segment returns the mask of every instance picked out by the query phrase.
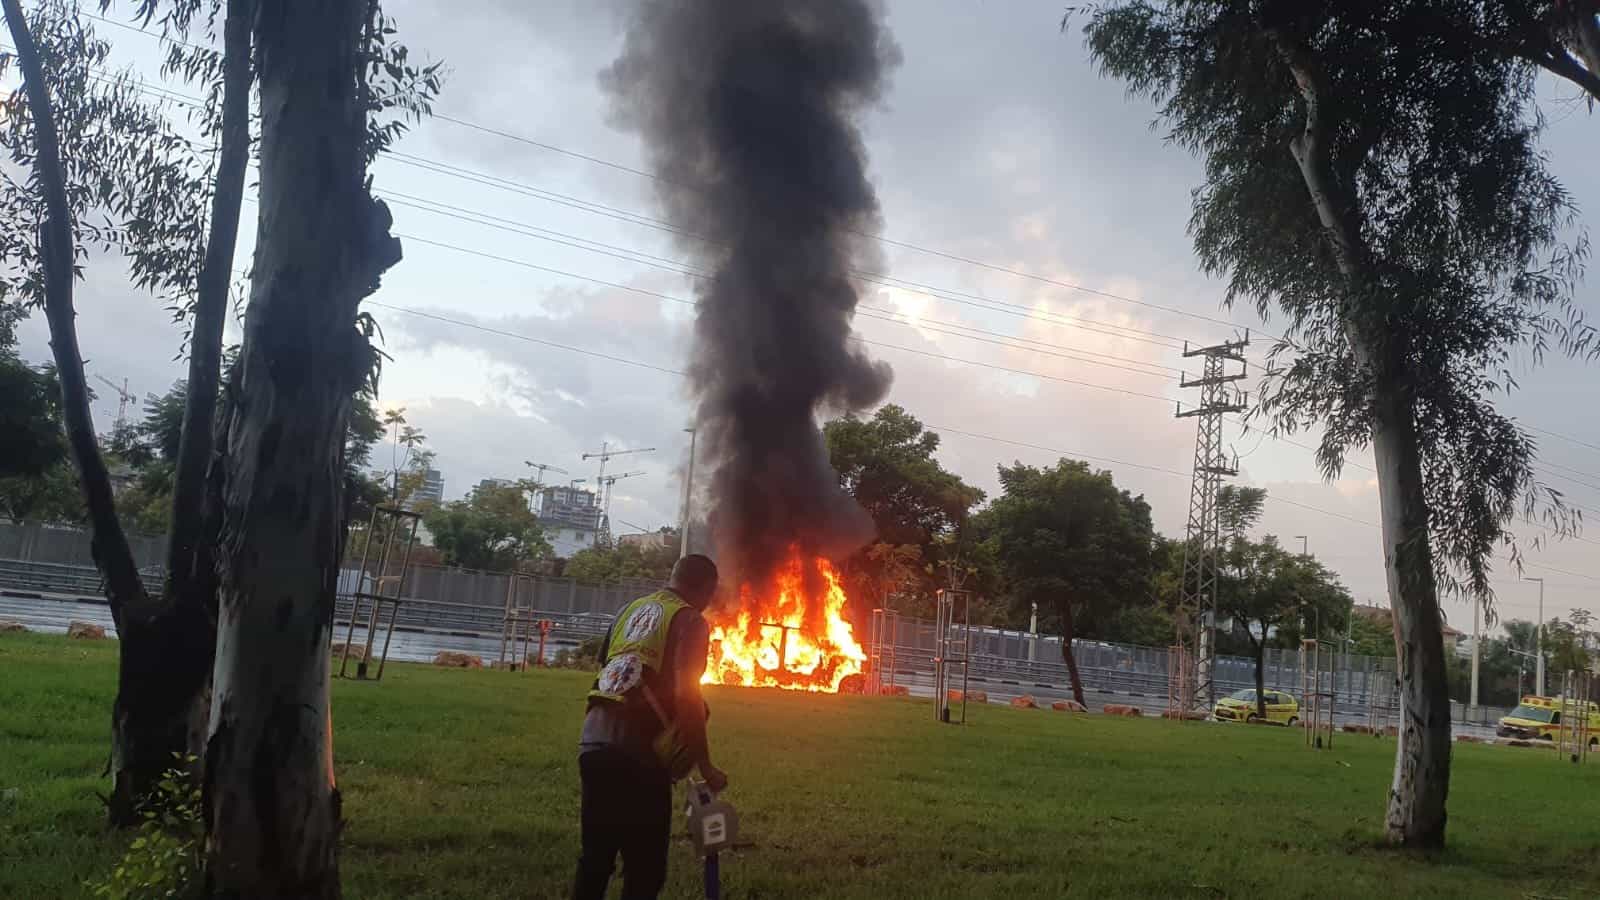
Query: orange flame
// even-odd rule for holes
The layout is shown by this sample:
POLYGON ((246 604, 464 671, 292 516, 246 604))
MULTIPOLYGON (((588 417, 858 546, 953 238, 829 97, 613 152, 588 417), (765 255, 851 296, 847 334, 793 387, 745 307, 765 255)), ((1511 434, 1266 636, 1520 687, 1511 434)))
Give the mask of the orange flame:
POLYGON ((797 549, 777 576, 775 596, 756 598, 750 584, 741 585, 738 609, 707 612, 712 626, 707 668, 702 683, 771 687, 818 692, 837 692, 846 677, 861 672, 867 656, 854 637, 852 626, 842 617, 847 598, 834 568, 825 558, 817 557, 809 562, 824 585, 818 596, 807 596, 805 562, 797 549))

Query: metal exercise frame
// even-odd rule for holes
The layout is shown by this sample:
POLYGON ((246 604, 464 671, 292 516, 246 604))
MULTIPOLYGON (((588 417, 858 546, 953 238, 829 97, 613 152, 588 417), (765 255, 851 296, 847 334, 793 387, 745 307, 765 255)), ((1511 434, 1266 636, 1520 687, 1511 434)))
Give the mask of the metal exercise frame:
POLYGON ((1394 707, 1398 694, 1398 674, 1379 667, 1368 673, 1367 694, 1368 728, 1374 736, 1384 734, 1389 726, 1389 720, 1395 711, 1394 707))
POLYGON ((384 603, 390 605, 380 659, 373 680, 381 680, 389 649, 409 567, 409 563, 421 517, 418 513, 392 506, 374 507, 369 523, 355 590, 352 594, 352 607, 338 675, 342 678, 346 676, 356 623, 360 620, 363 600, 371 603, 364 648, 356 667, 355 678, 366 679, 384 603), (379 530, 380 517, 385 523, 376 576, 372 581, 373 591, 366 590, 368 565, 379 530), (398 557, 400 561, 398 572, 390 575, 389 564, 398 557), (405 534, 403 552, 395 553, 403 530, 405 534))
POLYGON ((935 669, 934 690, 936 722, 965 724, 971 657, 970 593, 964 590, 941 589, 936 596, 935 653, 934 662, 935 669), (953 718, 951 694, 956 689, 953 669, 960 668, 960 718, 953 718))
POLYGON ((544 664, 546 642, 554 624, 549 618, 536 615, 530 591, 527 603, 522 600, 524 582, 532 582, 532 577, 522 573, 513 573, 509 576, 502 622, 500 651, 497 666, 516 670, 544 664), (537 652, 530 654, 535 632, 539 635, 537 652))
POLYGON ((900 616, 897 611, 889 608, 876 608, 872 612, 869 636, 868 677, 868 692, 876 694, 892 693, 898 677, 898 660, 896 650, 896 639, 899 626, 900 616))
POLYGON ((1594 737, 1589 726, 1592 703, 1593 678, 1589 672, 1568 670, 1564 675, 1562 692, 1558 704, 1560 716, 1555 744, 1558 756, 1569 757, 1574 764, 1586 762, 1594 737))
POLYGON ((1322 642, 1315 639, 1303 639, 1301 643, 1302 708, 1307 747, 1318 749, 1331 749, 1333 744, 1336 664, 1337 656, 1322 642))

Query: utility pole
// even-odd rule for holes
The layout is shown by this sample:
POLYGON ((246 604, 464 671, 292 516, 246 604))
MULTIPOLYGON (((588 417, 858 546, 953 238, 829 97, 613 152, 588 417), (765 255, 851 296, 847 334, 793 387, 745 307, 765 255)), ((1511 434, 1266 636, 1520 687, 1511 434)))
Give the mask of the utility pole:
POLYGON ((680 558, 688 555, 690 527, 692 519, 692 490, 694 471, 697 432, 694 427, 684 429, 690 436, 689 454, 684 484, 683 510, 680 525, 680 558))
POLYGON ((1539 583, 1538 619, 1537 623, 1535 656, 1536 672, 1535 694, 1539 696, 1545 696, 1545 658, 1543 650, 1543 627, 1544 581, 1543 577, 1534 577, 1524 576, 1523 580, 1539 583))
POLYGON ((1222 446, 1223 415, 1245 411, 1248 397, 1230 385, 1248 377, 1248 364, 1242 352, 1249 344, 1248 331, 1242 339, 1191 350, 1186 341, 1183 358, 1203 358, 1203 369, 1200 378, 1180 380, 1182 388, 1201 388, 1200 405, 1187 411, 1179 403, 1175 417, 1197 419, 1197 432, 1176 629, 1179 667, 1194 667, 1195 679, 1182 681, 1186 686, 1181 702, 1185 714, 1201 703, 1209 711, 1216 701, 1213 674, 1215 651, 1217 570, 1220 547, 1220 527, 1215 498, 1223 478, 1237 475, 1237 457, 1230 462, 1222 446), (1226 370, 1229 362, 1239 363, 1241 370, 1230 375, 1226 370))
POLYGON ((1038 605, 1037 601, 1032 601, 1031 606, 1029 633, 1028 659, 1030 663, 1036 661, 1036 656, 1038 632, 1038 605))

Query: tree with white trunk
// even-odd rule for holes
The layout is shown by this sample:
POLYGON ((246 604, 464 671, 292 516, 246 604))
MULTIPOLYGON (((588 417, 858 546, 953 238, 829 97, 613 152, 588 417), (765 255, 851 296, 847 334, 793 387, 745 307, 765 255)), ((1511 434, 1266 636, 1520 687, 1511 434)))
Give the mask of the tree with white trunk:
POLYGON ((1390 842, 1432 848, 1444 844, 1451 740, 1440 596, 1453 590, 1486 604, 1495 550, 1505 546, 1518 559, 1509 529, 1515 519, 1538 515, 1558 534, 1574 524, 1559 496, 1534 479, 1534 441, 1491 402, 1513 388, 1512 357, 1536 359, 1552 345, 1579 355, 1593 348, 1593 335, 1571 304, 1587 245, 1568 197, 1544 165, 1534 88, 1536 76, 1557 66, 1534 58, 1507 20, 1539 4, 1458 0, 1246 0, 1120 0, 1091 10, 1086 31, 1091 54, 1103 72, 1157 103, 1171 140, 1204 158, 1207 175, 1194 195, 1191 232, 1203 269, 1226 280, 1229 302, 1249 303, 1284 330, 1260 396, 1259 413, 1278 433, 1321 427, 1318 463, 1328 478, 1340 473, 1351 450, 1372 447, 1378 485, 1383 552, 1401 675, 1401 729, 1384 827, 1390 842))
MULTIPOLYGON (((148 25, 157 15, 168 42, 162 75, 204 87, 206 96, 183 116, 132 72, 108 70, 112 46, 95 35, 73 1, 50 0, 26 15, 18 1, 3 5, 24 89, 5 101, 8 127, 0 131, 0 148, 30 173, 28 180, 0 175, 0 298, 45 309, 62 393, 61 409, 92 535, 92 546, 121 639, 118 694, 114 705, 108 810, 113 824, 137 823, 139 803, 179 756, 203 757, 212 678, 217 581, 215 556, 227 459, 217 452, 223 347, 238 222, 251 150, 250 117, 256 0, 144 0, 135 16, 148 25), (158 594, 146 590, 136 571, 94 431, 75 322, 72 286, 90 249, 125 256, 136 285, 152 291, 187 323, 188 373, 175 466, 165 585, 158 594)), ((414 65, 375 2, 363 12, 360 78, 379 87, 363 92, 361 150, 366 161, 386 149, 429 109, 440 87, 442 64, 414 65)), ((371 338, 376 326, 362 314, 362 335, 371 338)), ((375 384, 378 355, 362 353, 371 370, 375 384)))

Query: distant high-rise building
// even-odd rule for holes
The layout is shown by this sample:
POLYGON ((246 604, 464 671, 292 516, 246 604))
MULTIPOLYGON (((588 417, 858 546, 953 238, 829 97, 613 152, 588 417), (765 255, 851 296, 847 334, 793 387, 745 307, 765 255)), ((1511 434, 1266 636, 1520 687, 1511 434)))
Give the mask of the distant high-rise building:
POLYGON ((490 488, 500 488, 513 486, 515 482, 509 479, 497 478, 485 478, 480 481, 474 490, 477 491, 483 491, 490 488))
POLYGON ((569 557, 579 551, 593 546, 600 523, 602 512, 598 499, 593 491, 570 487, 546 487, 541 491, 538 520, 557 557, 569 557))
POLYGON ((422 484, 411 496, 408 505, 413 508, 423 503, 441 504, 443 500, 444 480, 441 472, 430 467, 425 470, 422 484))
POLYGON ((547 487, 542 490, 539 517, 541 523, 566 524, 590 530, 597 529, 602 512, 595 491, 572 487, 547 487))

